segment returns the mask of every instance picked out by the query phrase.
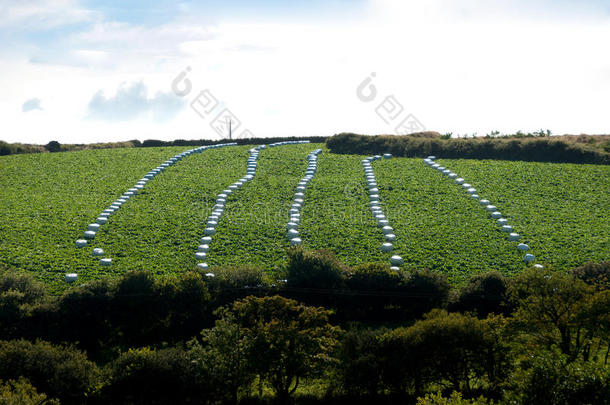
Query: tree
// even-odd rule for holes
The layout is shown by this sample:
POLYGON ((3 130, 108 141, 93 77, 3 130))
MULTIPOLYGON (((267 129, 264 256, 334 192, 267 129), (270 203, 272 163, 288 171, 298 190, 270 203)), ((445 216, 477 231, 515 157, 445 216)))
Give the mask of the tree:
POLYGON ((525 338, 548 349, 556 347, 563 353, 568 356, 568 361, 573 361, 582 353, 592 338, 591 330, 586 327, 593 327, 597 322, 591 322, 591 302, 593 295, 593 288, 582 281, 572 276, 553 271, 530 269, 512 280, 509 287, 509 295, 518 307, 513 318, 513 323, 517 331, 522 332, 525 338))
POLYGON ((226 318, 239 325, 253 339, 248 343, 248 356, 252 369, 271 385, 280 403, 287 403, 303 379, 320 375, 328 364, 333 361, 332 352, 338 341, 339 328, 331 326, 328 322, 330 311, 321 308, 304 306, 295 301, 277 296, 262 298, 248 297, 243 300, 235 302, 229 312, 231 316, 226 318))
POLYGON ((50 152, 52 152, 52 153, 61 151, 61 146, 59 142, 55 141, 50 141, 46 146, 45 144, 45 149, 50 152))
POLYGON ((221 308, 215 313, 220 316, 213 329, 202 330, 201 337, 202 343, 195 340, 190 342, 189 354, 201 372, 209 382, 214 397, 221 399, 223 403, 237 404, 240 394, 254 381, 254 373, 250 363, 249 352, 253 338, 248 329, 244 328, 236 321, 233 313, 226 308, 221 308))
POLYGON ((480 320, 473 316, 447 312, 443 310, 433 310, 422 319, 408 328, 398 328, 381 336, 379 350, 380 364, 380 372, 383 380, 394 393, 421 393, 428 384, 436 384, 447 385, 453 389, 469 394, 473 391, 473 383, 485 382, 488 390, 495 390, 509 371, 508 350, 502 339, 502 332, 505 323, 501 316, 480 320))

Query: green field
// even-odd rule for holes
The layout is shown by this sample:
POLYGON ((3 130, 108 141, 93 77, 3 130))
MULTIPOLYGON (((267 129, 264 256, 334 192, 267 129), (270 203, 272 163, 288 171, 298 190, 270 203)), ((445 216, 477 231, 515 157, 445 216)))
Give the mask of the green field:
MULTIPOLYGON (((64 288, 63 273, 76 271, 82 281, 141 268, 162 274, 185 271, 197 265, 194 255, 216 195, 245 174, 249 146, 209 150, 187 157, 149 182, 143 191, 124 205, 85 248, 77 249, 74 243, 99 214, 148 171, 187 147, 116 149, 0 157, 0 264, 33 272, 56 289, 64 288), (102 247, 114 266, 101 268, 91 254, 92 247, 102 247)), ((541 263, 562 271, 588 261, 610 260, 610 166, 439 159, 439 163, 456 172, 499 208, 541 263)), ((495 269, 510 275, 524 270, 523 256, 478 203, 440 173, 426 166, 421 159, 396 158, 373 162, 382 206, 397 236, 394 253, 405 258, 405 268, 429 268, 446 273, 452 282, 460 283, 473 273, 495 269)), ((252 264, 264 267, 272 275, 284 266, 289 243, 285 236, 288 212, 298 182, 305 174, 307 154, 323 144, 304 144, 262 149, 256 177, 230 196, 213 240, 208 262, 212 266, 223 264, 252 264)), ((379 251, 383 237, 369 210, 367 190, 361 160, 364 156, 331 154, 325 149, 318 159, 318 169, 305 194, 300 230, 305 248, 330 248, 346 263, 387 262, 391 254, 379 251)))

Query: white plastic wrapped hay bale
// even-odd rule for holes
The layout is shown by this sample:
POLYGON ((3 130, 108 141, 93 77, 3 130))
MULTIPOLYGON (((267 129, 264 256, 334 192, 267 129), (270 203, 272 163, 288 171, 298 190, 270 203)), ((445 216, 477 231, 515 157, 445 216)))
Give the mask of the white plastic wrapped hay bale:
POLYGON ((298 224, 294 222, 288 222, 287 227, 286 226, 287 230, 288 231, 292 229, 296 229, 295 230, 298 228, 298 224))
POLYGON ((464 190, 466 190, 472 187, 469 183, 462 183, 461 186, 464 190))
POLYGON ((199 245, 197 250, 198 252, 202 252, 207 253, 209 250, 209 245, 205 244, 200 244, 202 245, 199 245))
POLYGON ((93 223, 88 225, 88 230, 91 231, 97 232, 99 230, 100 226, 101 225, 97 223, 93 223))
POLYGON ((472 199, 478 200, 480 198, 478 194, 472 194, 470 195, 472 199))
POLYGON ((215 229, 213 228, 207 227, 209 228, 205 228, 204 233, 209 236, 214 235, 215 231, 215 229))
POLYGON ((103 212, 103 213, 110 214, 114 213, 116 210, 112 208, 107 208, 109 209, 105 209, 103 212))
POLYGON ((517 233, 513 233, 512 231, 509 235, 509 241, 518 241, 520 239, 520 235, 517 233))
POLYGON ((390 233, 383 235, 385 236, 385 240, 389 242, 392 242, 396 240, 396 236, 392 233, 390 233))
POLYGON ((451 173, 451 171, 447 169, 446 169, 442 171, 442 174, 446 176, 449 176, 451 173))
POLYGON ((511 233, 513 231, 513 227, 510 225, 503 225, 502 227, 502 231, 507 233, 511 233))
POLYGON ((404 263, 403 258, 397 255, 395 255, 390 258, 390 263, 395 266, 400 266, 404 263))
POLYGON ((523 243, 519 243, 517 246, 518 250, 523 251, 525 251, 529 250, 529 246, 528 245, 523 243))
POLYGON ((287 232, 287 236, 289 240, 299 237, 299 232, 295 229, 289 229, 287 232))
POLYGON ((377 193, 377 196, 379 191, 378 188, 371 188, 373 189, 369 189, 369 193, 373 195, 376 195, 377 193))
POLYGON ((218 225, 218 223, 219 222, 211 220, 213 221, 209 221, 207 222, 207 226, 208 228, 212 228, 215 229, 218 225))
POLYGON ((449 173, 448 176, 451 179, 456 179, 458 177, 457 174, 453 173, 449 173))
POLYGON ((290 245, 293 246, 297 246, 302 244, 302 242, 301 238, 296 237, 291 239, 290 240, 290 245))
POLYGON ((476 194, 476 189, 472 187, 471 187, 467 189, 466 192, 471 195, 476 194))
POLYGON ((495 211, 491 213, 491 217, 494 219, 499 219, 503 216, 502 215, 499 211, 495 211))
POLYGON ((75 244, 77 248, 81 248, 87 245, 87 240, 81 239, 77 239, 79 240, 76 240, 75 244))
POLYGON ((78 276, 77 273, 66 273, 65 276, 65 282, 69 283, 73 283, 73 282, 77 281, 78 276))
POLYGON ((501 226, 506 225, 508 222, 508 220, 504 218, 501 218, 497 220, 497 224, 501 226))
POLYGON ((384 153, 386 154, 383 154, 383 158, 386 159, 392 159, 392 154, 388 153, 384 153))
POLYGON ((205 252, 199 252, 195 253, 195 258, 198 260, 205 260, 207 256, 207 253, 205 252))
POLYGON ((85 231, 84 234, 84 238, 87 239, 94 239, 96 235, 96 232, 94 231, 85 231))
POLYGON ((382 252, 391 252, 393 249, 393 244, 388 242, 382 244, 381 249, 382 252))
POLYGON ((493 212, 497 210, 497 207, 493 205, 488 205, 487 204, 486 209, 489 212, 493 212))
POLYGON ((381 220, 378 221, 378 226, 382 228, 386 226, 389 226, 389 221, 385 219, 381 220))
POLYGON ((296 192, 298 193, 295 193, 295 198, 299 198, 304 199, 304 193, 300 192, 296 192))
POLYGON ((426 158, 432 160, 436 159, 436 156, 431 155, 426 158))
POLYGON ((99 217, 96 219, 96 223, 100 224, 101 225, 102 225, 106 224, 108 219, 106 218, 108 217, 99 217))
POLYGON ((446 168, 442 166, 438 166, 437 168, 436 166, 436 170, 440 172, 444 172, 442 171, 446 170, 446 168))
POLYGON ((455 183, 459 185, 462 185, 463 184, 465 180, 461 178, 457 178, 456 180, 455 178, 455 183))
POLYGON ((527 263, 529 263, 535 260, 535 256, 532 254, 526 254, 524 257, 524 261, 527 263))
POLYGON ((490 201, 486 199, 483 199, 479 201, 479 204, 483 206, 485 206, 490 205, 490 201))
POLYGON ((382 227, 382 232, 385 234, 392 234, 393 232, 393 228, 391 226, 387 225, 382 227))
POLYGON ((112 259, 110 258, 104 258, 100 260, 99 264, 102 266, 111 266, 112 264, 112 259))
POLYGON ((534 266, 533 267, 539 270, 545 269, 544 268, 544 266, 540 264, 534 264, 534 266))
POLYGON ((92 256, 94 257, 103 256, 105 253, 103 249, 99 248, 94 248, 92 252, 92 256))
POLYGON ((205 244, 209 245, 212 241, 212 238, 209 236, 205 236, 200 239, 200 244, 205 244))
MULTIPOLYGON (((198 268, 203 270, 207 270, 209 267, 207 263, 198 263, 197 266, 198 268)), ((214 276, 213 273, 207 273, 206 276, 209 277, 211 277, 207 275, 210 274, 212 278, 214 276)))

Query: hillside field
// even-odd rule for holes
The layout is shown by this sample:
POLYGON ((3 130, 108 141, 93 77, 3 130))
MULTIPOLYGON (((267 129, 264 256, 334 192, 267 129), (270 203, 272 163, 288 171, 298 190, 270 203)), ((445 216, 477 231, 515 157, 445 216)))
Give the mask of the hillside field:
MULTIPOLYGON (((444 175, 414 158, 383 159, 372 164, 379 186, 379 199, 397 238, 392 253, 379 251, 384 238, 369 209, 369 199, 361 160, 366 156, 330 154, 323 144, 301 144, 262 149, 255 178, 228 197, 225 213, 211 242, 207 263, 211 266, 248 264, 264 267, 271 277, 279 277, 286 261, 288 212, 299 180, 305 175, 308 153, 322 147, 316 174, 306 190, 299 229, 305 249, 331 249, 350 266, 374 261, 387 263, 393 253, 403 256, 405 269, 428 268, 445 273, 453 283, 460 283, 475 273, 495 269, 505 274, 516 274, 526 267, 521 253, 484 209, 444 175)), ((188 270, 198 264, 194 256, 217 194, 245 175, 249 146, 235 146, 205 151, 185 158, 149 182, 143 190, 114 213, 86 248, 76 249, 75 242, 103 210, 154 167, 188 147, 113 149, 0 157, 0 266, 30 270, 56 290, 65 288, 64 273, 77 272, 81 281, 143 268, 160 275, 188 270), (90 251, 100 246, 113 261, 112 267, 101 267, 90 251)), ((598 165, 446 159, 439 157, 438 162, 460 175, 501 211, 536 256, 536 262, 564 271, 589 261, 610 260, 610 166, 598 165)))

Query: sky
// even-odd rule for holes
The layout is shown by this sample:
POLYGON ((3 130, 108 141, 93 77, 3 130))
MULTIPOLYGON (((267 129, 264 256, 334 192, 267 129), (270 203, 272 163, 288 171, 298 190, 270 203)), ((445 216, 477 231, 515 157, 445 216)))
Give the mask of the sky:
POLYGON ((610 0, 214 0, 210 1, 128 0, 0 0, 0 141, 44 144, 54 139, 62 143, 83 143, 154 139, 219 139, 228 136, 229 121, 233 137, 309 136, 351 132, 370 134, 403 134, 419 130, 484 135, 493 131, 508 133, 549 129, 555 134, 610 133, 610 51, 610 0))

